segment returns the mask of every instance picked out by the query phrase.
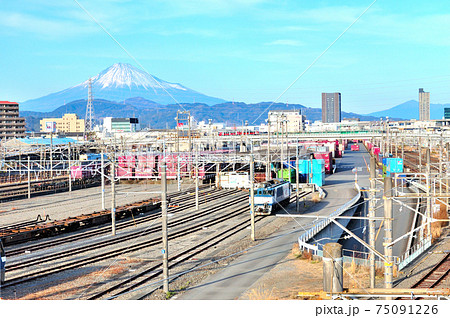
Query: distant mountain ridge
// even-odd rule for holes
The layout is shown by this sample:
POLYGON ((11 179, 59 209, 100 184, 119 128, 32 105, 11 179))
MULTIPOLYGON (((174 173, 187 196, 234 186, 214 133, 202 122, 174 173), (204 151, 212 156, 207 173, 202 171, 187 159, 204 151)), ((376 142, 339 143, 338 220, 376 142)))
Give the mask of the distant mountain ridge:
MULTIPOLYGON (((162 104, 167 104, 176 103, 175 100, 180 103, 204 103, 210 105, 226 102, 222 99, 213 97, 197 92, 178 83, 173 83, 167 82, 149 74, 129 64, 123 63, 116 63, 95 76, 91 78, 93 97, 96 99, 100 99, 118 102, 122 102, 129 98, 140 97, 162 104)), ((30 111, 51 112, 59 106, 74 101, 82 99, 87 99, 89 79, 84 82, 67 89, 38 98, 26 101, 20 104, 23 110, 30 111)))
MULTIPOLYGON (((272 102, 264 102, 252 104, 248 104, 240 102, 226 102, 210 106, 203 103, 186 103, 180 104, 184 109, 190 111, 191 115, 198 121, 212 119, 216 123, 220 122, 230 125, 242 125, 246 120, 251 125, 264 123, 267 118, 269 110, 278 110, 283 109, 292 110, 296 109, 301 111, 307 119, 312 121, 321 120, 321 108, 311 108, 298 104, 293 104, 275 103, 268 109, 272 102), (261 114, 258 120, 254 120, 261 114)), ((100 123, 99 119, 106 117, 138 117, 142 127, 158 128, 175 127, 175 119, 177 112, 181 107, 177 104, 162 105, 153 101, 140 97, 134 97, 119 103, 112 101, 97 99, 93 101, 94 111, 94 116, 100 123)), ((43 118, 60 117, 66 113, 76 113, 80 118, 84 118, 85 114, 87 101, 84 99, 80 99, 59 107, 51 112, 20 111, 21 116, 25 116, 28 130, 39 131, 39 120, 43 118)), ((342 118, 359 118, 362 120, 376 120, 377 118, 369 116, 352 113, 342 112, 342 118)))
MULTIPOLYGON (((387 116, 391 118, 414 119, 419 120, 419 102, 415 100, 410 100, 406 102, 388 109, 382 111, 374 112, 367 115, 371 116, 378 117, 378 118, 387 116)), ((444 115, 444 108, 450 107, 450 104, 430 104, 430 119, 442 119, 444 115)))

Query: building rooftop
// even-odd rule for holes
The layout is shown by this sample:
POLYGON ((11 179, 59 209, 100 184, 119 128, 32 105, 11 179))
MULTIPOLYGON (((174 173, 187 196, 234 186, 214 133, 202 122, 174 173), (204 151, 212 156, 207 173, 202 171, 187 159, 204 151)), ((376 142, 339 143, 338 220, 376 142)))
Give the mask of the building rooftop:
POLYGON ((4 101, 0 101, 0 104, 7 104, 14 105, 18 105, 18 103, 14 102, 4 101))
MULTIPOLYGON (((42 138, 18 138, 17 141, 25 143, 31 145, 49 145, 51 144, 51 140, 50 138, 46 138, 40 137, 42 138)), ((77 143, 77 140, 70 138, 53 138, 52 142, 54 146, 55 145, 61 145, 71 143, 77 143)))

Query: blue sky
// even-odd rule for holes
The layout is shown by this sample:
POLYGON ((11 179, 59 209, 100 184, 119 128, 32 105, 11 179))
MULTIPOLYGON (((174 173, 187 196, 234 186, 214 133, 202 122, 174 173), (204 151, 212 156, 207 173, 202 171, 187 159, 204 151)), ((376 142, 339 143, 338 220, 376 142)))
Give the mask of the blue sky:
MULTIPOLYGON (((374 0, 347 1, 261 0, 107 0, 77 0, 153 75, 170 82, 177 82, 205 94, 229 100, 248 102, 274 101, 374 0)), ((309 107, 321 107, 321 92, 342 92, 342 110, 364 113, 385 109, 411 99, 418 99, 418 87, 431 92, 431 103, 450 103, 450 8, 446 1, 378 0, 279 100, 280 102, 299 103, 309 107)), ((11 1, 0 0, 0 37, 2 45, 0 52, 0 100, 23 101, 74 86, 117 62, 136 64, 74 1, 17 0, 11 1)))

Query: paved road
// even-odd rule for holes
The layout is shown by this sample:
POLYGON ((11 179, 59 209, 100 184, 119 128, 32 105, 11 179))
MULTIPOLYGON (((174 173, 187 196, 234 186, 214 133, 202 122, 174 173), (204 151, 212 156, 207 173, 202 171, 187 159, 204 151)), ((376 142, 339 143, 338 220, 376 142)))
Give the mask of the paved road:
MULTIPOLYGON (((189 288, 177 299, 194 300, 210 299, 215 300, 229 300, 236 299, 263 275, 286 257, 301 233, 311 226, 311 219, 295 218, 277 233, 261 241, 259 245, 236 259, 219 272, 211 276, 200 285, 189 288)), ((326 199, 315 205, 307 213, 311 215, 329 215, 353 197, 357 192, 353 190, 354 182, 354 175, 351 170, 356 166, 366 167, 360 153, 353 153, 349 152, 341 159, 337 159, 338 168, 335 174, 327 177, 324 189, 327 193, 326 199)), ((295 205, 290 205, 289 214, 294 214, 295 205)), ((364 174, 363 168, 358 173, 364 174)))

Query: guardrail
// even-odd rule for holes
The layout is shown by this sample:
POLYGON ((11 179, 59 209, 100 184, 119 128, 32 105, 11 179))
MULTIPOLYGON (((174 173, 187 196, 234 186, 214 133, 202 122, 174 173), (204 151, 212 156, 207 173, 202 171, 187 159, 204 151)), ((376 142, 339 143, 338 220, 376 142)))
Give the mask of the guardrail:
POLYGON ((406 252, 400 257, 398 259, 398 270, 402 270, 404 268, 408 265, 419 256, 427 249, 431 246, 432 240, 432 238, 433 237, 429 236, 412 247, 411 249, 406 252))
POLYGON ((349 201, 337 209, 326 218, 321 221, 301 235, 298 239, 299 247, 302 250, 306 249, 314 251, 316 255, 322 256, 322 251, 320 250, 318 245, 309 244, 307 242, 331 223, 333 218, 340 215, 346 211, 350 208, 360 199, 361 195, 361 190, 358 184, 355 183, 355 187, 358 193, 349 201))
MULTIPOLYGON (((405 252, 402 256, 398 257, 397 262, 398 270, 402 270, 404 268, 408 265, 418 257, 427 249, 431 246, 432 240, 431 234, 422 240, 417 244, 413 246, 405 252)), ((421 190, 427 193, 427 187, 422 184, 414 181, 410 181, 411 185, 416 188, 421 190)))

